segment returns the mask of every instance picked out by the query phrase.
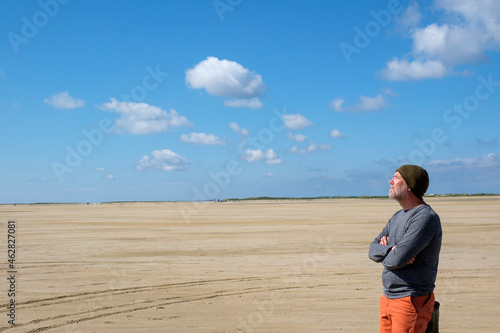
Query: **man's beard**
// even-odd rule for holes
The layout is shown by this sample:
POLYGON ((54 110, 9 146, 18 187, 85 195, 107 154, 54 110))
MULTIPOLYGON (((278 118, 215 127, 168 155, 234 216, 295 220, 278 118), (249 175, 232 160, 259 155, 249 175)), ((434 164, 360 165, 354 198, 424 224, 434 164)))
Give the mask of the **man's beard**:
POLYGON ((400 201, 408 197, 409 193, 408 192, 408 188, 406 184, 402 184, 404 185, 397 188, 395 188, 391 186, 391 188, 389 192, 389 198, 394 199, 398 201, 400 201))

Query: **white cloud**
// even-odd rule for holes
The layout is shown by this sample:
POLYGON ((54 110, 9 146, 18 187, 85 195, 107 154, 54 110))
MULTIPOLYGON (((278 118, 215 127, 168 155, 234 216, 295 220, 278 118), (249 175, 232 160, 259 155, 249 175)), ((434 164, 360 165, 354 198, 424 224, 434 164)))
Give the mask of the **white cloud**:
POLYGON ((399 96, 399 94, 393 91, 394 90, 390 87, 386 88, 382 89, 382 90, 385 95, 392 96, 399 96))
POLYGON ((111 98, 111 102, 105 103, 97 107, 103 110, 114 112, 120 116, 115 121, 116 128, 132 134, 141 134, 160 133, 175 129, 184 126, 191 126, 190 122, 184 117, 179 114, 176 110, 172 109, 169 112, 161 109, 161 108, 143 103, 127 102, 118 102, 115 98, 111 98))
POLYGON ((423 166, 428 170, 431 180, 431 190, 435 193, 498 193, 500 186, 500 179, 498 176, 500 173, 500 152, 474 157, 465 157, 448 160, 434 160, 427 163, 423 166))
POLYGON ((335 111, 340 111, 342 110, 342 106, 345 102, 345 100, 341 98, 335 98, 330 104, 330 105, 334 110, 335 111))
POLYGON ((454 71, 455 67, 463 64, 484 62, 488 60, 487 51, 492 50, 497 50, 500 45, 500 2, 489 0, 435 0, 434 9, 440 10, 440 23, 433 22, 423 27, 416 27, 421 20, 417 5, 413 4, 407 10, 405 19, 401 19, 409 29, 410 35, 413 43, 411 52, 404 58, 400 59, 396 57, 386 63, 386 67, 379 72, 383 78, 391 81, 414 80, 433 78, 439 78, 449 75, 458 74, 454 71))
POLYGON ((454 15, 458 14, 462 16, 465 21, 459 19, 457 25, 462 24, 462 26, 475 33, 478 38, 483 42, 485 48, 493 48, 496 44, 500 43, 500 22, 497 17, 500 17, 500 2, 493 0, 477 0, 473 1, 467 0, 436 0, 436 6, 454 15), (489 45, 486 43, 492 43, 489 45))
POLYGON ((404 29, 410 27, 415 27, 420 23, 421 19, 421 15, 419 11, 418 5, 416 2, 412 2, 407 8, 402 15, 398 16, 395 17, 396 24, 401 28, 399 29, 404 29))
POLYGON ((360 96, 361 103, 357 105, 355 105, 355 109, 358 108, 361 110, 377 110, 388 105, 389 103, 387 99, 384 95, 380 94, 376 95, 378 96, 372 97, 364 96, 360 96))
POLYGON ((261 150, 255 150, 247 149, 247 150, 244 155, 241 155, 240 158, 248 162, 255 162, 264 160, 266 164, 280 164, 284 161, 278 158, 277 154, 272 150, 274 149, 268 149, 265 153, 261 150))
POLYGON ((100 167, 96 168, 95 167, 94 171, 99 172, 105 172, 106 170, 104 168, 100 167))
POLYGON ((464 27, 454 25, 442 24, 444 25, 431 24, 422 29, 416 29, 413 35, 413 52, 418 55, 422 55, 425 59, 437 59, 448 67, 463 63, 472 63, 485 60, 484 46, 474 31, 464 27))
POLYGON ((391 60, 387 62, 386 68, 382 69, 380 73, 383 78, 390 81, 394 81, 417 80, 429 78, 440 78, 449 74, 447 69, 441 62, 433 60, 422 61, 418 60, 410 62, 405 59, 399 59, 395 57, 391 60))
POLYGON ((335 129, 333 129, 332 131, 331 129, 330 135, 331 137, 336 138, 344 138, 346 137, 345 134, 341 133, 339 130, 335 129))
POLYGON ((284 162, 281 159, 277 158, 273 159, 266 159, 266 162, 264 163, 271 165, 276 165, 281 164, 284 162))
POLYGON ((180 138, 181 141, 185 143, 190 143, 204 145, 222 145, 223 141, 218 137, 212 134, 198 133, 192 133, 188 134, 182 134, 180 138))
POLYGON ((343 106, 345 101, 341 98, 334 99, 330 104, 334 111, 343 112, 356 112, 373 110, 377 110, 384 107, 388 106, 390 103, 386 96, 381 94, 379 94, 374 97, 370 97, 361 95, 359 98, 360 102, 352 106, 345 107, 343 106))
POLYGON ((446 161, 447 160, 434 160, 427 163, 427 165, 432 167, 437 168, 442 171, 445 170, 451 170, 478 169, 495 167, 496 168, 500 168, 500 155, 498 154, 491 153, 480 157, 470 158, 468 157, 455 159, 446 161))
POLYGON ((295 130, 302 129, 309 126, 313 126, 313 123, 303 116, 299 114, 284 114, 282 117, 283 122, 285 126, 289 129, 295 130))
POLYGON ((310 142, 310 143, 307 147, 303 148, 298 148, 295 146, 292 147, 290 151, 291 153, 298 154, 305 154, 313 152, 320 150, 327 150, 331 149, 331 146, 330 145, 322 144, 319 146, 314 143, 315 142, 310 142))
POLYGON ((249 70, 236 62, 223 59, 221 60, 215 57, 209 57, 190 69, 186 70, 186 84, 190 87, 196 89, 204 89, 211 95, 230 98, 233 99, 225 102, 226 106, 235 107, 240 107, 261 108, 263 103, 257 98, 265 96, 266 88, 263 83, 261 75, 249 70))
POLYGON ((246 136, 250 135, 250 133, 247 129, 243 128, 242 128, 235 122, 230 122, 229 125, 230 128, 237 133, 242 135, 246 136))
POLYGON ((114 180, 115 179, 114 175, 110 174, 106 176, 106 179, 110 180, 114 180))
POLYGON ((50 104, 51 105, 56 108, 61 109, 73 109, 77 108, 82 107, 85 105, 85 101, 82 99, 78 99, 71 96, 70 96, 68 92, 61 92, 53 95, 52 97, 44 99, 44 103, 50 104))
POLYGON ((224 103, 225 106, 232 107, 242 107, 246 108, 259 109, 263 107, 263 105, 261 101, 257 98, 251 98, 249 99, 236 99, 226 100, 224 103))
POLYGON ((144 155, 138 163, 136 167, 137 170, 161 170, 168 171, 179 170, 183 170, 187 169, 188 165, 188 160, 176 153, 167 149, 162 150, 157 150, 153 151, 150 155, 144 155))
POLYGON ((275 175, 270 172, 266 175, 266 177, 273 178, 279 178, 279 176, 275 175))
POLYGON ((476 145, 477 144, 483 146, 496 146, 498 143, 499 142, 497 137, 495 137, 490 140, 484 140, 479 138, 475 138, 476 145))
POLYGON ((293 135, 292 133, 288 132, 287 135, 287 137, 291 140, 298 142, 304 142, 307 138, 308 137, 302 134, 297 134, 293 135))

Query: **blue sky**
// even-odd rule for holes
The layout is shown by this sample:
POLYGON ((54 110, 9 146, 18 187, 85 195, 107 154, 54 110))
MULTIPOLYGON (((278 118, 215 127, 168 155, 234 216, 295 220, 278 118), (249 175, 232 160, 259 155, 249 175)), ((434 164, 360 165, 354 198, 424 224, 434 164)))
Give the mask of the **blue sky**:
POLYGON ((91 202, 125 200, 194 200, 262 196, 293 196, 386 195, 390 178, 400 164, 419 164, 429 171, 431 182, 428 193, 500 193, 499 107, 500 103, 500 2, 488 1, 443 0, 427 1, 275 1, 253 0, 165 1, 89 1, 63 0, 17 1, 0 1, 0 107, 2 118, 0 125, 0 202, 91 202))

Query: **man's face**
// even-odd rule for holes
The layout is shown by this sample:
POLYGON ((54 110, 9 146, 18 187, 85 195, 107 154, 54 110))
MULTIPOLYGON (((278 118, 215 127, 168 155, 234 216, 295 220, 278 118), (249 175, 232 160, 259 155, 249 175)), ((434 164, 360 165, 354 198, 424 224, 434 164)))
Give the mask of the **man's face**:
POLYGON ((399 172, 395 172, 395 173, 393 177, 389 182, 391 185, 389 192, 389 197, 392 199, 398 200, 398 201, 403 199, 406 198, 409 194, 408 188, 404 180, 400 174, 399 172))

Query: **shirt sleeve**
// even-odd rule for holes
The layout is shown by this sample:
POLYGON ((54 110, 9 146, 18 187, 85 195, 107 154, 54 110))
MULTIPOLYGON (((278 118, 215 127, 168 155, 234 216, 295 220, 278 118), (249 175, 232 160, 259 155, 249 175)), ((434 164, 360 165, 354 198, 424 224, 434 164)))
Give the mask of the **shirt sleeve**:
POLYGON ((389 222, 384 228, 380 234, 376 237, 370 245, 369 250, 369 258, 375 262, 380 263, 378 262, 382 262, 389 252, 392 246, 388 245, 381 245, 380 242, 383 236, 388 236, 388 228, 389 222))
POLYGON ((414 216, 411 217, 408 229, 393 250, 388 252, 381 262, 388 269, 392 270, 401 268, 407 265, 410 260, 418 255, 431 241, 435 237, 436 229, 436 224, 435 217, 427 212, 426 210, 421 210, 416 212, 414 216))

